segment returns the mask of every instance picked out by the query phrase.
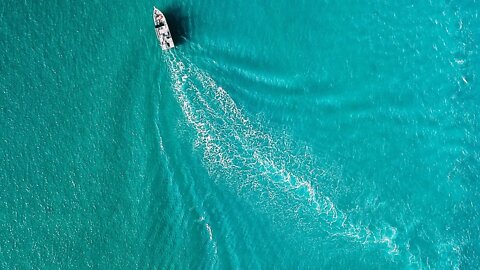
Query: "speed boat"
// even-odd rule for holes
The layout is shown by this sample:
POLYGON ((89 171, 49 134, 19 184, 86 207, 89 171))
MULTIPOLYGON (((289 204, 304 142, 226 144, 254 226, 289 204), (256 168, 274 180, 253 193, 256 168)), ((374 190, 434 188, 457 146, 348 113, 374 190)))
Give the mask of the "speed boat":
POLYGON ((155 27, 155 31, 160 44, 162 50, 167 50, 172 48, 175 46, 173 40, 172 36, 167 23, 166 19, 164 15, 160 10, 155 7, 153 7, 153 18, 155 27))

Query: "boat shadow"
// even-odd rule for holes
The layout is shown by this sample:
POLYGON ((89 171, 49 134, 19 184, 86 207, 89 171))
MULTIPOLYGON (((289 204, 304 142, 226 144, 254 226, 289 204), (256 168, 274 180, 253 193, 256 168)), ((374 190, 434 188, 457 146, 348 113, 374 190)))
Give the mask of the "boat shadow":
POLYGON ((181 7, 176 6, 172 6, 172 7, 165 9, 163 12, 167 20, 168 25, 174 42, 176 46, 184 44, 190 37, 190 31, 188 21, 189 23, 189 18, 185 12, 183 11, 181 7))

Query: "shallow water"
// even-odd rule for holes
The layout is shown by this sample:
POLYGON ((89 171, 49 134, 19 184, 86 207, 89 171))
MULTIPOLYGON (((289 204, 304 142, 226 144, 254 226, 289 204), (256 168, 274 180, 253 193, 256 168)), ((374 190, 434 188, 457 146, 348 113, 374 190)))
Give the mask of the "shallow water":
POLYGON ((292 269, 477 269, 479 265, 479 208, 480 144, 478 67, 479 59, 479 2, 473 1, 426 3, 376 1, 371 3, 323 1, 298 1, 294 3, 280 0, 270 4, 255 0, 248 3, 169 1, 154 4, 166 11, 178 45, 177 49, 161 53, 151 25, 151 3, 63 3, 5 3, 1 11, 0 102, 0 265, 2 269, 244 269, 269 268, 292 269))

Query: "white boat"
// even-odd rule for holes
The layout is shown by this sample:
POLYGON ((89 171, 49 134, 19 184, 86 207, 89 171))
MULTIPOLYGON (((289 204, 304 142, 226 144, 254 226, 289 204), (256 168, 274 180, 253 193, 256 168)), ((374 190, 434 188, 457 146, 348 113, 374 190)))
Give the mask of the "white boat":
POLYGON ((162 50, 166 50, 170 49, 174 47, 174 43, 165 17, 161 11, 155 7, 153 7, 153 18, 155 27, 155 31, 158 39, 160 43, 162 50))

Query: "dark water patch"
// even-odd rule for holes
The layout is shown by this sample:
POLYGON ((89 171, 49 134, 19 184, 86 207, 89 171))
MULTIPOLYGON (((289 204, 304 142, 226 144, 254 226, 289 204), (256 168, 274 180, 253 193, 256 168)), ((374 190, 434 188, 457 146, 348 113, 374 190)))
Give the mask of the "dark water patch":
POLYGON ((191 33, 189 25, 190 18, 184 10, 179 6, 171 6, 164 11, 164 14, 167 19, 170 30, 175 44, 180 45, 184 44, 190 37, 191 33))

